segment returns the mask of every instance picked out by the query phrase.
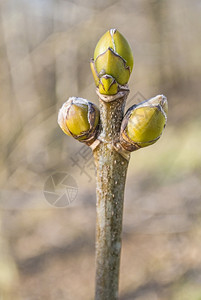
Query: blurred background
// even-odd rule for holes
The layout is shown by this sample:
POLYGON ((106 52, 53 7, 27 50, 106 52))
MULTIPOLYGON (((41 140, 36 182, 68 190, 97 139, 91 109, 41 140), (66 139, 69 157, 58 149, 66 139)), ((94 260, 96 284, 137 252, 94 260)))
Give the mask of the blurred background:
POLYGON ((95 268, 95 174, 92 154, 89 149, 71 138, 64 135, 57 124, 58 109, 69 96, 80 96, 98 104, 95 88, 89 65, 97 41, 109 28, 116 28, 129 40, 134 56, 134 68, 129 84, 131 90, 127 103, 127 107, 161 93, 167 96, 169 103, 168 123, 162 138, 153 146, 133 153, 129 166, 125 198, 120 285, 120 300, 201 300, 201 141, 201 109, 200 92, 201 70, 201 0, 171 0, 102 0, 68 0, 0 0, 0 102, 1 106, 0 131, 0 180, 1 184, 0 199, 0 287, 1 299, 66 299, 93 299, 95 268), (59 197, 64 194, 64 202, 55 201, 55 196, 59 197))

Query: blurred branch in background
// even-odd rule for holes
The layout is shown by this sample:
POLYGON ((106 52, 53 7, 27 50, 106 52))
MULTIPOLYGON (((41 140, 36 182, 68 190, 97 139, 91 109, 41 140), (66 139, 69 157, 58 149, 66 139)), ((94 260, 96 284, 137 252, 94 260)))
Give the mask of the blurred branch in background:
MULTIPOLYGON (((16 267, 15 262, 10 251, 7 241, 2 231, 2 227, 0 223, 0 298, 3 300, 9 300, 16 299, 16 300, 20 299, 19 296, 19 281, 18 272, 16 267)), ((0 222, 1 220, 2 215, 0 213, 0 222)))

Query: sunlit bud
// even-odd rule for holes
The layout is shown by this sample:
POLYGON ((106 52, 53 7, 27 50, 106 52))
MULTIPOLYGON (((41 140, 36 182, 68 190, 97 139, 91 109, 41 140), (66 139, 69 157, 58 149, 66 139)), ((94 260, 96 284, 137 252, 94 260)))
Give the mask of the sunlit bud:
POLYGON ((158 95, 158 96, 142 102, 137 105, 132 106, 126 113, 123 120, 121 128, 120 138, 120 142, 123 147, 128 151, 132 151, 154 144, 160 137, 166 125, 167 119, 168 105, 166 97, 162 95, 158 95))
POLYGON ((112 76, 108 75, 105 75, 101 77, 99 87, 99 92, 102 94, 113 95, 117 93, 118 91, 118 85, 117 83, 112 76))
MULTIPOLYGON (((98 88, 101 83, 101 79, 104 75, 108 75, 114 78, 118 85, 124 85, 128 82, 131 72, 133 68, 133 57, 131 49, 126 39, 115 29, 111 29, 104 34, 100 39, 95 49, 94 55, 94 59, 91 60, 91 68, 95 83, 98 88)), ((107 95, 111 95, 111 91, 99 88, 99 92, 107 95)), ((117 94, 118 90, 115 88, 117 94)))
POLYGON ((61 128, 67 135, 72 136, 76 139, 82 142, 92 142, 96 137, 98 129, 99 121, 99 110, 94 104, 83 98, 71 97, 64 103, 59 112, 58 117, 58 123, 61 128))

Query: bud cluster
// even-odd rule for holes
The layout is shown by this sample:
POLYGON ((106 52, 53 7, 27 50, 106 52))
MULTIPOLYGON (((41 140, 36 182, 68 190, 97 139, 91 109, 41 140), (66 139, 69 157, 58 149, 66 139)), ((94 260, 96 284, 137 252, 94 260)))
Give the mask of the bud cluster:
MULTIPOLYGON (((118 99, 120 90, 124 91, 133 67, 133 57, 131 49, 125 38, 115 29, 111 29, 102 36, 96 46, 94 53, 94 57, 90 62, 92 73, 100 96, 107 98, 118 99)), ((167 119, 168 106, 166 97, 162 95, 157 96, 142 102, 129 108, 124 117, 121 126, 118 145, 127 151, 131 152, 144 147, 154 144, 160 137, 166 125, 167 119)), ((58 122, 62 130, 68 135, 73 137, 81 142, 91 145, 96 139, 98 135, 100 126, 100 113, 98 107, 84 98, 70 97, 63 105, 59 112, 58 118, 58 122)))

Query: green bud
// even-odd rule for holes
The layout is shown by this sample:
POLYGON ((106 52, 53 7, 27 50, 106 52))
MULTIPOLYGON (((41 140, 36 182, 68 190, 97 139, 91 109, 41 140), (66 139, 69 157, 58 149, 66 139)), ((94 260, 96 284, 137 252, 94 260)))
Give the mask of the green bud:
POLYGON ((160 137, 166 125, 167 119, 168 105, 166 96, 159 95, 155 97, 133 106, 127 111, 125 115, 121 126, 120 141, 121 145, 128 151, 132 151, 154 144, 160 137))
POLYGON ((83 98, 71 97, 64 103, 59 112, 58 117, 58 123, 62 130, 68 135, 73 137, 81 142, 93 142, 95 139, 98 131, 99 119, 100 115, 99 114, 99 110, 94 104, 83 98))
POLYGON ((118 91, 118 85, 117 83, 112 76, 108 75, 105 75, 101 77, 99 87, 99 92, 102 94, 113 95, 117 93, 118 91))
POLYGON ((133 55, 130 46, 127 41, 124 37, 118 30, 114 29, 111 29, 105 33, 100 39, 97 44, 94 53, 94 60, 96 60, 98 56, 102 54, 108 50, 109 48, 111 49, 125 61, 131 72, 133 68, 133 55))
MULTIPOLYGON (((103 89, 100 86, 101 82, 101 78, 105 75, 110 76, 120 85, 124 85, 128 82, 131 72, 133 68, 133 57, 131 49, 126 39, 115 29, 111 29, 104 34, 100 39, 95 49, 94 55, 94 59, 91 60, 91 68, 92 72, 95 82, 96 86, 99 87, 99 92, 107 95, 111 95, 111 91, 103 89)), ((116 94, 119 90, 115 88, 116 94)))

